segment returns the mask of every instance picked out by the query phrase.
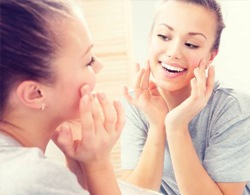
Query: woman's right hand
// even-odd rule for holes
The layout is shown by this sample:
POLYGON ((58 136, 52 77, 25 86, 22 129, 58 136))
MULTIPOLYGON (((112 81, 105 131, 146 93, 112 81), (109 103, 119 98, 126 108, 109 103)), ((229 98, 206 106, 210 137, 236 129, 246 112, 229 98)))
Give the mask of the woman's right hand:
POLYGON ((57 132, 53 139, 56 144, 64 153, 66 155, 80 162, 83 166, 91 171, 101 168, 103 162, 109 161, 111 149, 115 144, 119 137, 125 123, 125 118, 124 111, 120 102, 119 101, 115 101, 112 103, 106 98, 104 93, 97 93, 96 97, 91 94, 88 86, 84 86, 81 90, 82 96, 80 102, 81 135, 81 139, 75 140, 73 139, 73 135, 70 128, 62 128, 62 131, 57 132), (100 104, 102 110, 102 114, 100 111, 97 104, 97 99, 100 104))
POLYGON ((160 94, 155 83, 152 81, 150 81, 150 68, 148 64, 145 68, 140 68, 140 67, 137 63, 137 74, 133 88, 134 92, 134 97, 131 96, 127 87, 124 88, 124 95, 128 102, 142 110, 146 117, 149 122, 150 126, 159 127, 164 127, 164 121, 166 116, 168 112, 168 108, 166 103, 160 94))

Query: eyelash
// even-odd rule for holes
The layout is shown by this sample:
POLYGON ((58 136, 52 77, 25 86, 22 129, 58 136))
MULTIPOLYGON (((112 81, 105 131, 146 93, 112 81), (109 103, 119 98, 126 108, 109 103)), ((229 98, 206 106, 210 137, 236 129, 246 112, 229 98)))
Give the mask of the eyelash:
POLYGON ((166 36, 161 34, 156 35, 161 39, 165 41, 169 40, 170 39, 166 36))
MULTIPOLYGON (((185 45, 191 49, 198 49, 199 47, 200 46, 189 43, 185 43, 185 45)), ((162 40, 164 41, 168 41, 171 39, 169 37, 161 34, 156 35, 162 40)))
POLYGON ((199 48, 199 46, 189 43, 185 43, 185 45, 189 47, 191 49, 195 49, 199 48))
POLYGON ((91 57, 91 59, 89 63, 88 62, 87 66, 92 66, 95 62, 95 58, 93 57, 91 57))

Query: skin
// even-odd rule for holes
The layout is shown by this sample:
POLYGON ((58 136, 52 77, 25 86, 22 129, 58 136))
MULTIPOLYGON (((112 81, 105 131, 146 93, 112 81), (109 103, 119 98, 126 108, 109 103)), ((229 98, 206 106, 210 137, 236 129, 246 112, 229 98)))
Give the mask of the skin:
POLYGON ((18 84, 11 92, 8 101, 8 110, 16 109, 4 115, 4 120, 0 124, 1 133, 8 134, 18 141, 25 147, 38 147, 45 152, 46 146, 52 137, 54 141, 64 153, 69 167, 76 175, 80 184, 89 190, 90 194, 96 195, 109 194, 115 195, 121 194, 115 178, 109 156, 112 148, 118 139, 124 124, 125 119, 123 110, 120 102, 116 101, 112 102, 107 99, 104 93, 97 93, 94 95, 91 93, 95 85, 95 75, 101 70, 102 65, 98 59, 93 60, 94 55, 92 51, 93 44, 85 20, 81 17, 76 16, 73 20, 67 19, 61 23, 56 23, 53 25, 60 45, 55 58, 51 63, 56 78, 56 82, 52 84, 46 84, 34 81, 26 80, 18 84), (81 137, 77 140, 74 139, 72 130, 67 126, 56 128, 64 121, 76 118, 80 116, 81 129, 81 137), (45 105, 44 110, 41 110, 41 105, 45 105))
POLYGON ((160 10, 151 37, 149 53, 149 66, 140 70, 137 76, 137 80, 134 86, 135 94, 135 98, 131 97, 126 88, 124 94, 128 101, 141 109, 149 121, 150 125, 146 142, 137 167, 133 170, 123 170, 123 179, 136 184, 154 190, 159 190, 162 176, 165 145, 168 144, 177 184, 182 195, 191 194, 238 195, 242 194, 246 182, 234 183, 216 183, 208 174, 201 164, 194 148, 192 142, 188 129, 188 124, 205 106, 212 93, 214 82, 214 68, 209 66, 219 51, 211 49, 215 40, 216 24, 216 18, 213 13, 199 6, 176 1, 167 1, 160 10), (171 74, 166 72, 162 67, 161 61, 176 67, 182 68, 183 72, 179 74, 171 74), (150 70, 154 78, 156 87, 153 94, 149 82, 150 70), (165 104, 164 108, 163 100, 165 104))

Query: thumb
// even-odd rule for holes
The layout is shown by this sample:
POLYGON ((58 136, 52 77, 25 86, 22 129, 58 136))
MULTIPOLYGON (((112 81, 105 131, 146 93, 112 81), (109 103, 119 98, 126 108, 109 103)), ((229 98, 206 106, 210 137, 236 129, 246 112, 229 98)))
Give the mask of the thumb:
POLYGON ((59 127, 58 127, 56 131, 52 137, 53 142, 56 144, 61 151, 70 156, 73 154, 74 148, 74 142, 73 138, 72 131, 69 125, 65 124, 63 124, 59 127))
POLYGON ((149 88, 151 95, 159 96, 160 94, 160 92, 159 92, 157 87, 155 83, 154 82, 150 80, 149 84, 149 88))

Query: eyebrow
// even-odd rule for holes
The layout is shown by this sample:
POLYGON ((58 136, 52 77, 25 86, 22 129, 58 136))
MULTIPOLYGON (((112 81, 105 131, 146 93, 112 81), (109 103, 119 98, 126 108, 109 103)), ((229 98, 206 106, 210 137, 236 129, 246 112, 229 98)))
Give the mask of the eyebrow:
MULTIPOLYGON (((190 32, 187 34, 192 36, 196 35, 200 35, 206 39, 207 41, 207 37, 202 33, 196 32, 190 32)), ((160 23, 162 24, 159 24, 159 26, 162 25, 168 28, 169 30, 174 31, 174 28, 164 23, 160 23)))

